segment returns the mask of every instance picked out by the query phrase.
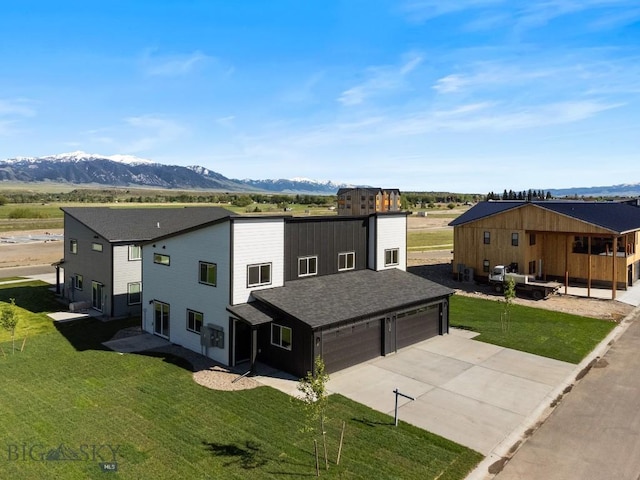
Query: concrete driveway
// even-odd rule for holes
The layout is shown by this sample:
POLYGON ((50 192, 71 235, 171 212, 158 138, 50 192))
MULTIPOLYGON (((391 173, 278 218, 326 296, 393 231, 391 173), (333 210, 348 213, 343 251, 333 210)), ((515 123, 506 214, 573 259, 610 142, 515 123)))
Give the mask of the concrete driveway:
POLYGON ((393 355, 376 359, 332 374, 327 388, 330 392, 337 393, 382 412, 394 415, 395 401, 394 389, 413 397, 415 401, 399 397, 399 419, 447 438, 487 455, 530 416, 535 415, 541 404, 550 405, 552 392, 576 369, 575 365, 472 340, 474 333, 452 329, 452 333, 425 341, 404 349, 393 355))

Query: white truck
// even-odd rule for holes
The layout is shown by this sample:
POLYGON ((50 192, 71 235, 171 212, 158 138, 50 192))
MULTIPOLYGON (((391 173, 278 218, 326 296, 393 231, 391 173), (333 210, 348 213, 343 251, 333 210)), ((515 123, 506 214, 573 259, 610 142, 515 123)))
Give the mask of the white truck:
POLYGON ((513 278, 515 286, 517 292, 527 292, 533 298, 537 300, 545 298, 554 293, 561 287, 561 283, 550 281, 542 281, 536 280, 534 276, 525 275, 512 272, 510 266, 498 265, 493 267, 491 274, 489 276, 489 283, 497 293, 503 293, 506 282, 513 278))

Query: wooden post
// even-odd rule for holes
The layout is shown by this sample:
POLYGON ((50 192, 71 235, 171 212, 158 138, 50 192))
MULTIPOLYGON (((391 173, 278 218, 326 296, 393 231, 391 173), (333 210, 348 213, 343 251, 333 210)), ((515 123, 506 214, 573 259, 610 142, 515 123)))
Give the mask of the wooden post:
POLYGON ((336 463, 336 465, 340 465, 339 464, 341 453, 343 442, 345 427, 346 423, 344 420, 342 423, 342 429, 341 433, 339 446, 337 458, 336 463))
POLYGON ((617 281, 616 276, 617 278, 617 237, 613 236, 613 240, 612 257, 613 261, 612 270, 612 300, 616 300, 617 281))
POLYGON ((25 345, 27 337, 27 335, 25 335, 20 351, 21 352, 23 352, 25 345))
POLYGON ((321 419, 321 423, 323 442, 324 451, 325 465, 325 469, 327 470, 329 469, 328 458, 327 450, 326 433, 324 426, 324 418, 321 419))
POLYGON ((316 476, 319 477, 320 475, 319 468, 319 464, 318 449, 317 440, 314 439, 314 445, 316 464, 316 476))
POLYGON ((0 352, 2 352, 4 358, 6 358, 6 354, 1 346, 0 347, 0 352))
POLYGON ((591 297, 591 292, 592 270, 592 264, 591 243, 592 237, 588 235, 587 239, 588 243, 587 245, 588 253, 588 297, 591 297))
POLYGON ((569 235, 565 235, 565 288, 565 295, 568 294, 568 284, 569 274, 568 270, 569 244, 569 235))

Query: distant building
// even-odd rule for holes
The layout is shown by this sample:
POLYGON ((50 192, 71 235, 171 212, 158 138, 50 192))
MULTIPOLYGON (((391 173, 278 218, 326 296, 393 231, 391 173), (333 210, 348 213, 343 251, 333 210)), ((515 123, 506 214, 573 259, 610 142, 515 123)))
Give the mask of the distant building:
POLYGON ((340 188, 337 194, 338 200, 338 215, 365 215, 382 212, 392 212, 401 211, 401 195, 399 189, 365 188, 340 188))

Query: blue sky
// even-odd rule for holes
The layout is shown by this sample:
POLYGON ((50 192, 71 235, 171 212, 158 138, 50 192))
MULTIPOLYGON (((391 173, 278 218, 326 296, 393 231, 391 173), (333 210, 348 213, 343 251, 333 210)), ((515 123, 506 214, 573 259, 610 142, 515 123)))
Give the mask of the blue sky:
POLYGON ((0 4, 0 158, 46 155, 78 150, 108 155, 129 154, 168 164, 205 166, 230 178, 282 178, 303 177, 409 190, 436 190, 475 193, 493 191, 640 183, 640 4, 635 0, 453 0, 268 0, 158 0, 46 1, 20 0, 0 4))

